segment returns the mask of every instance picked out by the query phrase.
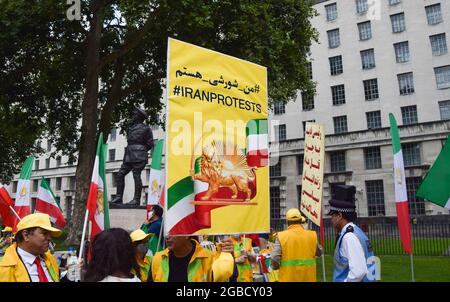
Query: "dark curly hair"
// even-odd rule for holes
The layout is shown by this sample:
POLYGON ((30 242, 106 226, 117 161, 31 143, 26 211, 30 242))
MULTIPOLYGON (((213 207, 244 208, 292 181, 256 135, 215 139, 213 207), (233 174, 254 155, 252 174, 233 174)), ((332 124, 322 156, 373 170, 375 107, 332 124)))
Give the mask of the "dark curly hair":
POLYGON ((92 242, 91 251, 91 258, 85 276, 84 281, 89 282, 96 282, 101 280, 110 275, 115 275, 119 274, 128 276, 132 278, 134 272, 138 277, 140 274, 139 266, 135 257, 135 248, 128 233, 124 229, 118 228, 111 228, 96 235, 92 242))

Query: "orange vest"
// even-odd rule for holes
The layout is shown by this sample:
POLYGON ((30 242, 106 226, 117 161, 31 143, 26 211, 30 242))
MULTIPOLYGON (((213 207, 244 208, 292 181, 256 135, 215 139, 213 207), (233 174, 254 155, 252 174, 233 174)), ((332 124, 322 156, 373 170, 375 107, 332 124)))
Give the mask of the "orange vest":
POLYGON ((316 282, 316 262, 315 258, 317 246, 317 234, 313 231, 306 230, 299 224, 289 225, 288 230, 278 233, 278 238, 281 245, 281 253, 282 251, 279 273, 279 282, 316 282))

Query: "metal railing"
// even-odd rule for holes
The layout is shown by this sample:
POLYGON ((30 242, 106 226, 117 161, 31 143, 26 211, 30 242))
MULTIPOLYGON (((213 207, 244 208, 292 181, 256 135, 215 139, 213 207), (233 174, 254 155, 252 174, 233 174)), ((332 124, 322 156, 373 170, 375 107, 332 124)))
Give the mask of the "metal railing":
MULTIPOLYGON (((443 215, 441 216, 419 216, 411 219, 411 232, 413 255, 430 256, 450 256, 450 215, 443 215)), ((374 217, 372 218, 359 218, 356 223, 366 234, 369 238, 373 249, 376 255, 404 255, 396 217, 374 217)), ((324 246, 326 254, 332 254, 334 250, 337 232, 333 227, 330 220, 324 220, 324 237, 325 239, 324 246)), ((271 220, 271 227, 273 231, 279 231, 285 229, 286 225, 285 220, 271 220)), ((316 231, 319 239, 319 228, 313 224, 311 229, 316 231)))

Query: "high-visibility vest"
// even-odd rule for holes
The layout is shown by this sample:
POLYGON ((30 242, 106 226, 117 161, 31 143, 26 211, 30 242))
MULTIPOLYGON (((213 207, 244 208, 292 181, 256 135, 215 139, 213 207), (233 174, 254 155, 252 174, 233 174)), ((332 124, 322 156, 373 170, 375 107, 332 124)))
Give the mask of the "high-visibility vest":
MULTIPOLYGON (((188 275, 187 278, 189 282, 212 282, 212 272, 213 254, 205 249, 197 242, 195 242, 195 250, 189 262, 187 271, 188 275)), ((164 249, 166 250, 156 253, 152 260, 151 271, 152 269, 152 277, 154 282, 167 282, 169 278, 169 249, 164 249)))
POLYGON ((148 276, 149 271, 151 262, 152 262, 152 257, 154 256, 147 256, 147 255, 143 258, 145 259, 137 259, 140 269, 140 280, 143 282, 147 282, 148 276))
MULTIPOLYGON (((253 268, 251 264, 247 258, 244 263, 236 263, 236 265, 238 269, 238 277, 237 281, 240 282, 253 282, 253 268)), ((241 241, 239 242, 234 239, 233 238, 234 257, 237 258, 241 256, 243 256, 242 255, 241 251, 244 250, 248 252, 252 252, 252 240, 249 238, 241 238, 241 241)))
POLYGON ((317 246, 317 234, 313 231, 305 230, 300 224, 294 224, 289 226, 287 230, 278 233, 278 238, 281 245, 281 259, 279 273, 279 282, 316 282, 316 260, 315 258, 317 246))

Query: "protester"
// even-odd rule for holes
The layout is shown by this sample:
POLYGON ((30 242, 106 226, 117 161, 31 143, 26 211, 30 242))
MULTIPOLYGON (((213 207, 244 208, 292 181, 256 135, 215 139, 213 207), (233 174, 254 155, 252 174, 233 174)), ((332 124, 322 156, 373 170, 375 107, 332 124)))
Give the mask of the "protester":
POLYGON ((367 268, 367 258, 373 255, 369 240, 362 230, 354 224, 356 217, 355 195, 356 191, 355 186, 336 185, 330 201, 330 210, 328 215, 331 215, 331 220, 333 225, 339 234, 336 244, 334 256, 334 263, 333 282, 354 282, 369 281, 366 276, 368 271, 367 268))
POLYGON ((5 253, 6 249, 13 243, 12 228, 10 227, 6 227, 1 231, 0 246, 0 261, 1 259, 5 253))
POLYGON ((146 234, 143 230, 139 229, 131 233, 130 236, 134 246, 135 250, 136 260, 140 268, 140 273, 139 277, 142 282, 146 282, 147 280, 150 267, 152 258, 153 257, 147 254, 148 250, 148 245, 149 237, 154 234, 146 234))
POLYGON ((55 258, 51 254, 49 250, 49 243, 52 236, 56 237, 61 235, 61 231, 51 226, 49 215, 41 213, 35 213, 24 217, 17 225, 17 232, 15 236, 16 243, 12 244, 6 251, 4 256, 0 263, 0 282, 59 282, 59 269, 55 258))
POLYGON ((238 282, 253 282, 253 270, 252 263, 256 263, 256 256, 252 252, 252 240, 246 237, 242 238, 239 234, 232 234, 231 238, 233 245, 235 261, 238 269, 238 282))
POLYGON ((159 252, 153 257, 150 272, 148 278, 148 282, 212 282, 235 281, 237 276, 237 271, 232 254, 233 252, 233 245, 230 239, 224 240, 218 247, 218 252, 215 257, 212 252, 208 251, 200 245, 198 241, 188 236, 167 236, 166 239, 167 248, 163 251, 159 252))
POLYGON ((149 218, 145 220, 141 227, 141 230, 148 234, 154 234, 149 241, 149 248, 152 252, 153 256, 157 251, 157 247, 159 252, 164 249, 164 239, 161 232, 162 224, 162 219, 164 210, 161 206, 157 205, 153 205, 151 210, 148 215, 149 218), (161 235, 161 239, 159 239, 160 233, 161 235), (159 242, 159 248, 158 245, 158 240, 159 242))
POLYGON ((315 257, 320 255, 320 251, 317 245, 317 234, 313 231, 305 230, 302 225, 306 221, 297 208, 291 208, 286 215, 288 229, 277 234, 271 256, 271 265, 272 269, 279 269, 278 281, 283 282, 316 282, 316 261, 315 257))
POLYGON ((135 251, 130 236, 125 230, 118 228, 112 228, 103 231, 96 235, 92 241, 91 250, 91 258, 83 281, 90 282, 141 282, 138 277, 140 273, 140 269, 135 257, 135 251))

